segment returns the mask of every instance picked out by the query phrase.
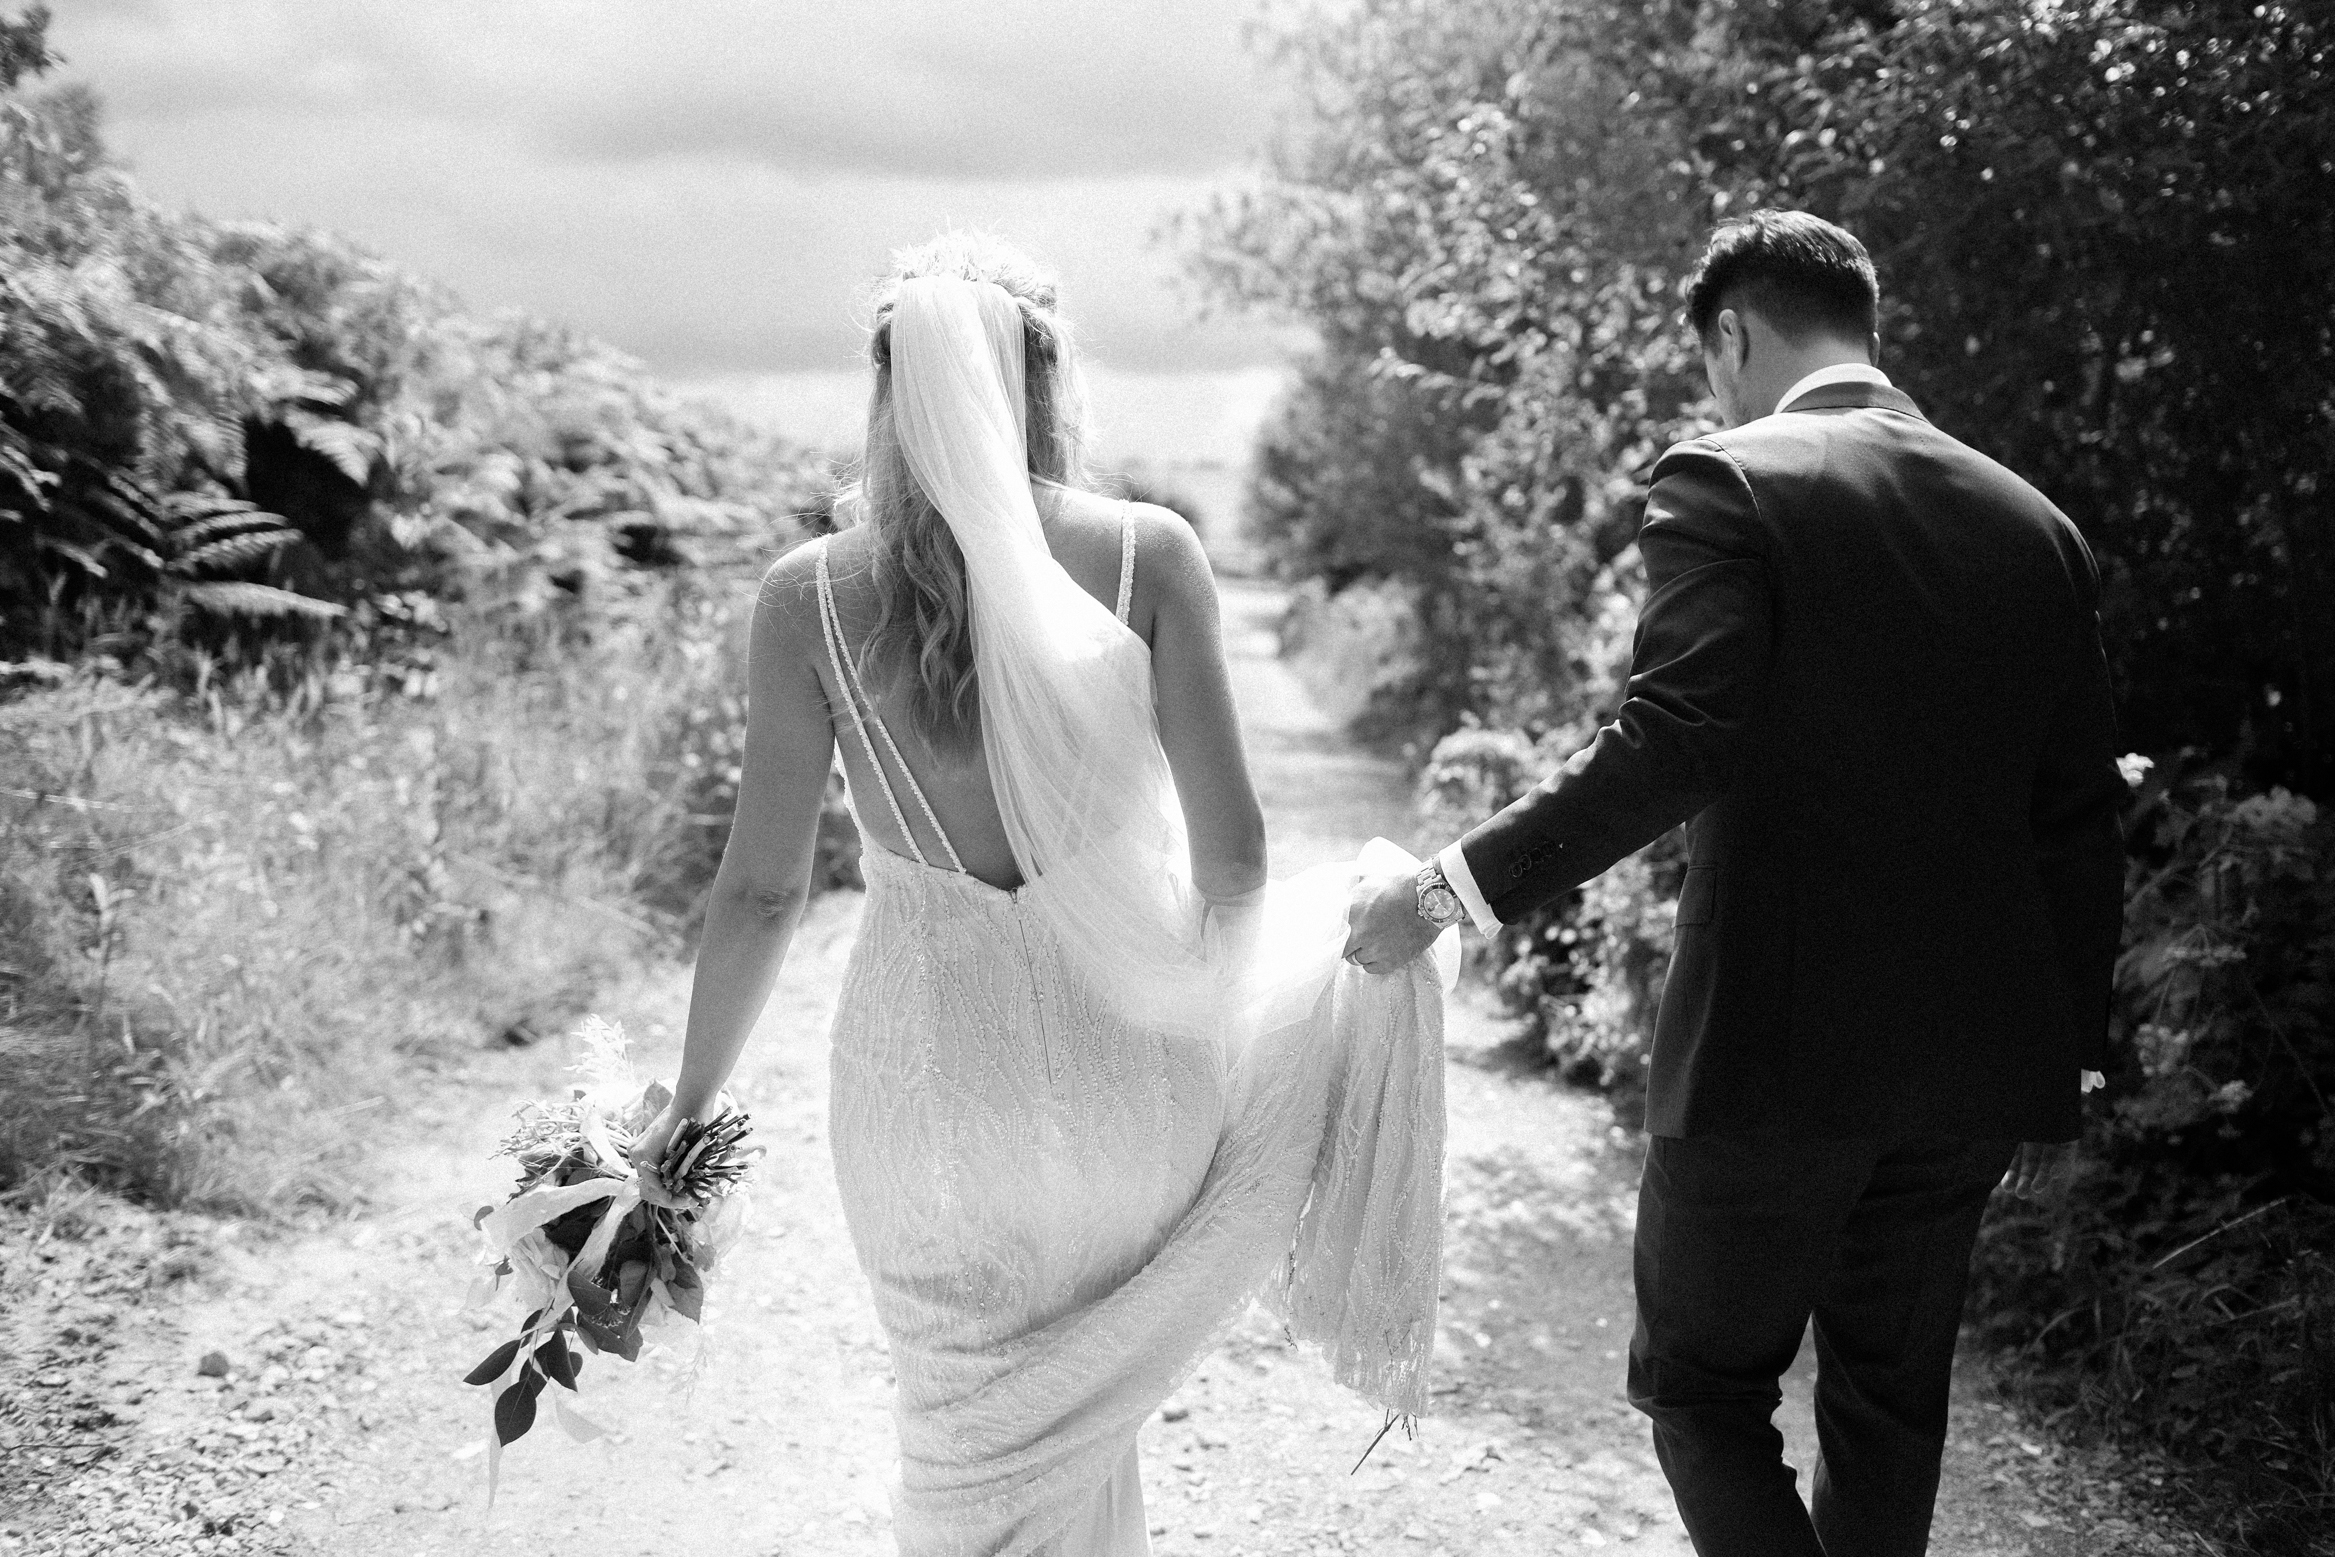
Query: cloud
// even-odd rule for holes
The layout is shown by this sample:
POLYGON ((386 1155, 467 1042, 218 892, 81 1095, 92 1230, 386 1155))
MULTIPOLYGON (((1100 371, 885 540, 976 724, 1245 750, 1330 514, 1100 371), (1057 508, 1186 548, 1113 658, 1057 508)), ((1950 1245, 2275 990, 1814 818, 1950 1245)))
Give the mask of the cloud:
POLYGON ((306 117, 393 114, 517 128, 555 157, 621 161, 714 157, 789 171, 994 180, 1201 173, 1241 163, 1269 130, 1277 100, 1240 45, 1241 23, 1255 0, 989 1, 858 0, 842 5, 801 0, 696 0, 684 7, 402 0, 393 6, 347 0, 148 0, 144 5, 69 3, 61 34, 80 45, 123 115, 156 121, 204 119, 228 107, 306 117))
POLYGON ((661 8, 572 0, 367 0, 60 0, 54 41, 110 104, 108 136, 151 193, 217 215, 331 226, 489 307, 517 306, 577 324, 678 375, 849 370, 860 344, 856 300, 893 250, 954 226, 985 227, 1027 248, 1061 272, 1067 306, 1101 364, 1122 371, 1223 370, 1279 361, 1291 337, 1244 322, 1197 322, 1172 284, 1177 261, 1152 241, 1163 219, 1236 177, 1269 112, 1235 33, 1248 0, 1065 4, 1020 0, 856 0, 834 5, 708 0, 661 8))
POLYGON ((585 327, 673 373, 850 367, 860 346, 859 299, 895 250, 955 227, 983 227, 1032 252, 1061 275, 1066 309, 1097 358, 1127 369, 1218 368, 1279 359, 1288 338, 1244 321, 1197 322, 1174 287, 1176 257, 1151 239, 1164 214, 1203 201, 1213 183, 1169 178, 977 182, 942 179, 814 178, 723 162, 673 160, 610 165, 542 160, 524 140, 444 121, 342 118, 330 137, 299 137, 264 110, 210 115, 198 134, 137 134, 123 144, 147 187, 221 218, 268 218, 329 227, 452 285, 478 308, 522 307, 585 327))
POLYGON ((1269 129, 1274 102, 1237 47, 1237 6, 1227 0, 1185 0, 1155 7, 997 5, 834 8, 806 25, 769 27, 726 55, 722 69, 680 79, 645 72, 592 102, 564 101, 542 124, 551 144, 571 154, 618 158, 713 154, 785 170, 994 180, 1204 173, 1243 161, 1269 129))

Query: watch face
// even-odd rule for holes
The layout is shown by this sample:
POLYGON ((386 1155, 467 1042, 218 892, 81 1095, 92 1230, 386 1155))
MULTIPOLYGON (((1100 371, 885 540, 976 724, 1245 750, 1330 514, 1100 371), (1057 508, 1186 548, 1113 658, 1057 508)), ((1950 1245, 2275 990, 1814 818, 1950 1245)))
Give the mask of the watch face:
POLYGON ((1421 895, 1420 904, 1424 916, 1432 923, 1440 925, 1455 920, 1461 906, 1455 892, 1447 886, 1437 886, 1426 889, 1421 895))

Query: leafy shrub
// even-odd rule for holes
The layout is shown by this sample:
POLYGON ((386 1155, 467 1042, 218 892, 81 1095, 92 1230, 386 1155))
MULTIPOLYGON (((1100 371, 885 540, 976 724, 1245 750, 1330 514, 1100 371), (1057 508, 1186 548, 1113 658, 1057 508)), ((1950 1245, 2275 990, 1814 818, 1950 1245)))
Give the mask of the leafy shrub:
POLYGON ((2106 1106, 2095 1108, 2070 1193, 2053 1205, 2004 1207, 1981 1238, 1974 1305, 1989 1338, 2012 1350, 2010 1378, 2066 1421, 2155 1449, 2173 1474, 2175 1495, 2219 1511, 2239 1551, 2318 1553, 2335 1521, 2335 1252, 2335 1062, 2335 818, 2285 791, 2240 795, 2225 767, 2189 761, 2140 787, 2128 826, 2132 847, 2126 942, 2116 981, 2117 1036, 2106 1106))
POLYGON ((1423 722, 1417 704, 1432 696, 1433 678, 1428 667, 1416 588, 1403 579, 1384 579, 1359 582, 1332 596, 1317 578, 1293 589, 1279 628, 1279 653, 1287 660, 1319 710, 1332 721, 1365 739, 1407 733, 1423 722))
POLYGON ((1472 427, 1456 416, 1449 396, 1411 377, 1376 372, 1370 356, 1326 349, 1302 362, 1262 430, 1251 462, 1246 501, 1249 528, 1285 579, 1319 579, 1333 592, 1374 578, 1399 577, 1431 589, 1449 567, 1450 487, 1434 473, 1453 469, 1472 427))

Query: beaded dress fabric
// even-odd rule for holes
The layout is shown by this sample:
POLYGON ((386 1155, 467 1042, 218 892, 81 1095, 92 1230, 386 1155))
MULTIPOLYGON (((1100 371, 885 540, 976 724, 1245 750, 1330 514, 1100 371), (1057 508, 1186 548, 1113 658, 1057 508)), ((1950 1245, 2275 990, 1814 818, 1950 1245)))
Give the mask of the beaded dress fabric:
MULTIPOLYGON (((1133 1557, 1150 1551, 1138 1472, 1136 1431, 1257 1295, 1327 1352, 1337 1377, 1395 1411, 1421 1411, 1440 1265, 1441 998, 1426 970, 1378 981, 1344 968, 1301 1021, 1252 1046, 1237 1068, 1211 1040, 1144 1029, 1097 996, 1036 909, 1044 879, 1007 892, 948 864, 921 861, 869 844, 861 851, 868 896, 833 1027, 831 1136, 848 1222, 891 1346, 902 1456, 895 1525, 903 1553, 1133 1557)), ((873 746, 862 762, 888 806, 922 804, 871 706, 838 717, 840 738, 873 746)), ((1315 871, 1277 891, 1342 904, 1343 871, 1315 871)))

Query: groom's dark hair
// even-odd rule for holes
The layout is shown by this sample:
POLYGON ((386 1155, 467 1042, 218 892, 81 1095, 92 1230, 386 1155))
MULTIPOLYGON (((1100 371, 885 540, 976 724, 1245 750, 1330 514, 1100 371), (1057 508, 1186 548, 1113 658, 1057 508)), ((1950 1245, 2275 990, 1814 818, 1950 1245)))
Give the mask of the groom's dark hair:
POLYGON ((1859 239, 1837 225, 1803 212, 1764 210, 1726 222, 1714 232, 1688 285, 1688 320, 1698 337, 1707 341, 1723 306, 1758 314, 1787 338, 1797 342, 1818 334, 1861 342, 1877 330, 1878 286, 1874 266, 1859 239))

